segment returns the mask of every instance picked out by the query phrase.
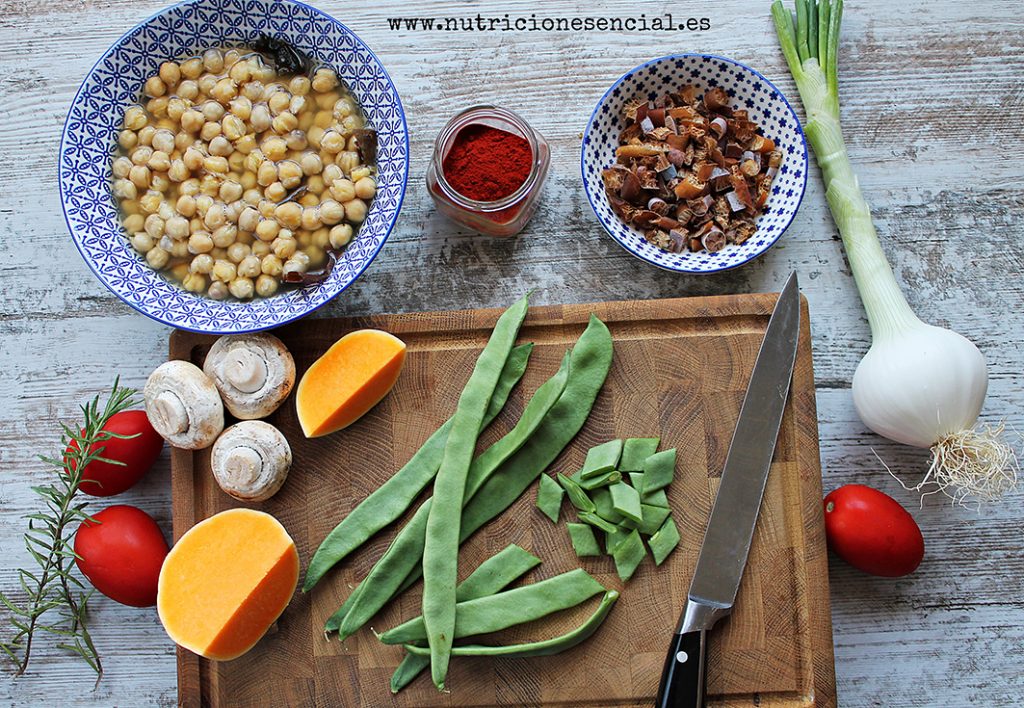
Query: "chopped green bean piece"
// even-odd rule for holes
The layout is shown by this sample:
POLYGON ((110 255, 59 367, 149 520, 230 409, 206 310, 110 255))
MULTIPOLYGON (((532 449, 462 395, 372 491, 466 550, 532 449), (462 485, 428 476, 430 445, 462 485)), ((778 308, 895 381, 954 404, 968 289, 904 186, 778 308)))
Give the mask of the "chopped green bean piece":
POLYGON ((660 506, 665 508, 669 508, 667 496, 663 489, 656 490, 652 492, 644 492, 644 473, 630 473, 629 476, 632 486, 640 492, 641 499, 641 503, 653 506, 660 506))
POLYGON ((614 510, 610 493, 607 488, 599 488, 592 493, 591 497, 596 507, 596 514, 606 520, 613 524, 619 523, 623 518, 621 514, 614 510))
POLYGON ((678 546, 680 539, 680 535, 672 517, 669 516, 655 534, 648 539, 648 544, 655 561, 656 565, 660 566, 667 556, 678 546))
POLYGON ((605 544, 606 552, 610 555, 614 554, 615 550, 621 543, 625 541, 631 531, 617 525, 614 530, 605 534, 605 544))
POLYGON ((652 438, 630 438, 625 441, 619 469, 624 472, 641 472, 646 459, 657 451, 660 438, 654 437, 652 438))
POLYGON ((648 505, 641 503, 642 515, 642 520, 637 528, 643 535, 650 536, 657 532, 666 519, 670 516, 670 510, 664 507, 648 505))
POLYGON ((640 523, 642 519, 642 514, 640 496, 637 490, 623 482, 612 485, 609 488, 614 509, 625 517, 634 521, 640 523))
POLYGON ((601 552, 591 526, 579 523, 567 523, 567 527, 574 550, 578 557, 591 556, 599 556, 601 552))
MULTIPOLYGON (((488 656, 521 657, 550 656, 565 651, 581 643, 593 635, 605 618, 620 595, 616 590, 609 590, 605 594, 594 613, 580 626, 561 636, 536 642, 513 645, 494 646, 480 645, 465 645, 453 647, 452 656, 488 656)), ((412 654, 430 656, 427 648, 407 644, 405 648, 412 654)))
POLYGON ((612 553, 618 575, 624 582, 631 577, 646 555, 646 551, 638 531, 634 529, 616 546, 612 553))
POLYGON ((539 482, 536 505, 552 522, 557 524, 559 516, 564 490, 555 480, 548 475, 542 475, 539 482))
POLYGON ((591 448, 588 452, 581 473, 581 479, 587 479, 615 469, 620 459, 624 442, 620 439, 615 439, 591 448))
POLYGON ((622 473, 616 470, 611 471, 595 476, 589 478, 585 478, 579 481, 579 486, 583 489, 588 491, 620 482, 622 479, 622 473))
POLYGON ((672 482, 676 461, 676 448, 662 451, 648 457, 645 462, 643 487, 640 491, 644 493, 651 493, 667 486, 672 482))
POLYGON ((557 476, 559 484, 565 489, 572 505, 580 511, 592 512, 596 511, 596 507, 584 490, 574 481, 560 473, 557 476))
POLYGON ((605 520, 594 512, 578 511, 577 514, 578 518, 583 522, 607 532, 611 532, 615 527, 615 525, 605 520))
MULTIPOLYGON (((497 631, 533 620, 574 606, 606 590, 603 586, 585 571, 578 568, 546 580, 457 604, 454 639, 497 631)), ((385 632, 378 637, 384 644, 400 644, 423 641, 427 638, 423 617, 419 616, 385 632)))

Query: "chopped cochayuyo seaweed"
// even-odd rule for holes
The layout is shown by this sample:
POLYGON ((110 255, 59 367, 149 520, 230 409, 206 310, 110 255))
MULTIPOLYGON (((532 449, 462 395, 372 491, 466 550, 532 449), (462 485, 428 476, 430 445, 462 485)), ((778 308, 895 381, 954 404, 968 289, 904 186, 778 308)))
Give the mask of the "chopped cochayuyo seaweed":
POLYGON ((742 244, 756 232, 755 221, 769 198, 771 185, 783 158, 772 140, 760 134, 758 125, 749 119, 747 110, 730 108, 728 95, 722 88, 711 88, 700 97, 696 86, 686 85, 678 92, 665 94, 653 101, 635 100, 626 105, 627 127, 620 133, 616 164, 601 172, 611 207, 625 222, 641 231, 649 242, 666 251, 720 251, 727 243, 742 244))

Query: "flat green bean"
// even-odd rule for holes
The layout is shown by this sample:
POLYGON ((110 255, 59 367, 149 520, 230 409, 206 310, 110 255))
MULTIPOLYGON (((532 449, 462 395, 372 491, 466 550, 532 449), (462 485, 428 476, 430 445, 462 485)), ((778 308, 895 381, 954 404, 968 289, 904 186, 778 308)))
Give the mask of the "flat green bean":
POLYGON ((569 522, 567 526, 568 531, 573 548, 578 557, 591 556, 597 556, 601 554, 596 538, 590 526, 582 523, 573 523, 569 522))
POLYGON ((460 522, 470 468, 487 408, 505 363, 512 349, 528 308, 528 296, 524 296, 501 315, 461 394, 445 446, 443 458, 434 481, 433 503, 428 515, 423 554, 423 614, 431 656, 431 670, 433 681, 439 690, 443 690, 449 662, 456 619, 456 589, 460 522))
POLYGON ((647 457, 655 453, 661 438, 653 437, 651 438, 630 438, 625 441, 618 469, 623 472, 642 472, 643 464, 647 457))
POLYGON ((623 516, 613 509, 610 493, 607 488, 599 488, 592 493, 591 497, 596 507, 596 514, 612 524, 616 524, 622 521, 623 516))
POLYGON ((614 531, 615 525, 600 517, 596 512, 578 511, 577 514, 578 518, 583 522, 591 526, 598 528, 607 533, 614 531))
POLYGON ((619 482, 623 479, 621 472, 617 470, 611 470, 606 472, 577 481, 579 485, 583 490, 590 491, 602 487, 611 485, 619 482))
POLYGON ((644 473, 630 473, 629 476, 632 486, 640 492, 641 503, 654 506, 669 508, 669 505, 666 493, 664 489, 659 489, 652 492, 644 492, 644 473))
MULTIPOLYGON (((343 640, 354 633, 367 622, 396 594, 413 583, 421 572, 420 561, 423 557, 427 522, 433 503, 433 497, 424 502, 406 525, 396 536, 387 550, 357 589, 358 596, 337 625, 339 638, 343 640)), ((537 389, 514 428, 475 459, 471 466, 467 482, 466 495, 467 499, 509 459, 514 459, 516 453, 536 430, 541 428, 547 416, 564 394, 571 374, 570 355, 564 357, 558 372, 537 389)))
MULTIPOLYGON (((605 592, 605 588, 584 570, 578 568, 539 582, 468 601, 458 603, 453 638, 459 638, 497 631, 516 625, 526 623, 579 604, 599 593, 605 592)), ((386 644, 403 644, 421 641, 427 638, 427 630, 424 619, 421 615, 379 635, 378 639, 386 644)))
POLYGON ((623 442, 620 438, 593 447, 588 450, 584 464, 580 472, 581 479, 586 479, 603 474, 615 469, 620 459, 623 448, 623 442))
POLYGON ((648 544, 655 561, 656 565, 660 566, 667 557, 678 545, 680 540, 680 536, 677 528, 671 516, 669 516, 658 531, 648 539, 648 544))
POLYGON ((638 491, 624 482, 619 482, 609 487, 614 510, 621 514, 625 517, 637 523, 642 522, 642 512, 640 498, 638 491))
MULTIPOLYGON (((557 637, 535 642, 501 646, 471 645, 454 646, 452 652, 452 656, 482 656, 518 658, 554 655, 575 647, 593 635, 603 622, 620 595, 614 590, 609 590, 605 594, 594 613, 583 623, 571 631, 557 637)), ((430 654, 428 649, 407 644, 406 649, 413 654, 430 654)))
POLYGON ((560 473, 557 476, 558 482, 565 490, 571 503, 577 510, 587 512, 593 512, 597 509, 594 503, 576 481, 560 473))
POLYGON ((647 536, 651 536, 659 530, 664 522, 670 516, 670 511, 667 507, 654 506, 646 504, 641 504, 642 514, 642 521, 637 527, 640 532, 647 536))
POLYGON ((676 448, 655 453, 645 460, 644 469, 643 490, 638 490, 645 494, 657 491, 668 486, 673 480, 676 461, 676 448))
POLYGON ((539 482, 536 501, 536 505, 552 522, 557 524, 559 516, 564 491, 561 486, 557 483, 548 475, 542 475, 539 482))
POLYGON ((623 541, 618 543, 612 552, 612 556, 620 579, 626 581, 631 577, 646 555, 646 551, 638 531, 633 529, 623 541))
MULTIPOLYGON (((352 510, 325 538, 310 561, 303 585, 303 592, 309 591, 329 570, 383 528, 393 522, 406 511, 436 474, 441 461, 452 422, 450 418, 430 436, 402 468, 352 510)), ((525 371, 533 344, 524 344, 513 349, 509 355, 490 401, 483 425, 487 426, 502 410, 512 390, 525 371)))
MULTIPOLYGON (((493 594, 501 590, 518 578, 541 563, 540 559, 516 545, 511 544, 498 553, 482 562, 470 575, 457 586, 456 599, 460 602, 493 594)), ((429 648, 424 648, 425 655, 408 653, 396 669, 391 679, 390 686, 393 693, 399 692, 429 666, 429 648)))

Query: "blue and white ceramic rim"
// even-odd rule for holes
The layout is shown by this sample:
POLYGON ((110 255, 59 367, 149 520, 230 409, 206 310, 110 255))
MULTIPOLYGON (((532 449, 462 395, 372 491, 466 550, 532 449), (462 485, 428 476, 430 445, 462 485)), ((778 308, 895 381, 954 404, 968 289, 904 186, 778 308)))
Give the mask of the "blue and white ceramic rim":
POLYGON ((58 165, 58 180, 66 223, 78 250, 99 280, 125 303, 156 321, 189 331, 217 334, 258 331, 280 326, 309 314, 341 293, 364 272, 382 248, 396 221, 404 199, 409 169, 409 140, 404 110, 394 84, 378 58, 349 28, 328 14, 296 0, 188 0, 159 11, 124 34, 99 59, 86 76, 73 101, 63 128, 58 165), (325 282, 247 301, 220 301, 190 293, 151 269, 132 247, 125 236, 110 189, 111 159, 126 106, 137 102, 144 79, 156 72, 161 61, 182 58, 211 47, 250 43, 263 32, 284 38, 319 62, 334 69, 351 90, 378 136, 378 190, 361 227, 325 282))
MULTIPOLYGON (((729 58, 703 53, 680 53, 655 58, 628 71, 612 84, 597 103, 587 124, 581 149, 580 168, 586 196, 600 223, 608 233, 623 249, 642 260, 663 269, 679 273, 708 274, 736 268, 758 257, 776 243, 795 218, 806 189, 808 169, 808 152, 805 137, 797 114, 782 92, 760 72, 729 58), (614 150, 618 143, 618 130, 606 132, 602 140, 596 140, 601 112, 610 113, 617 123, 617 113, 608 106, 614 100, 620 103, 636 95, 636 91, 623 92, 622 88, 639 74, 669 62, 674 63, 678 72, 688 63, 716 65, 720 75, 730 68, 736 82, 743 75, 743 94, 725 85, 734 102, 744 97, 749 101, 759 93, 761 107, 755 111, 758 104, 746 105, 766 136, 773 139, 780 149, 793 149, 786 154, 764 214, 757 219, 758 231, 741 246, 731 245, 717 253, 698 252, 668 253, 647 242, 642 233, 626 225, 611 209, 606 197, 600 171, 614 162, 614 150), (764 112, 770 108, 772 120, 766 121, 764 112)), ((686 78, 673 77, 676 86, 692 83, 704 87, 724 84, 713 77, 709 80, 707 67, 689 70, 686 78)), ((650 100, 659 92, 648 91, 650 100)))

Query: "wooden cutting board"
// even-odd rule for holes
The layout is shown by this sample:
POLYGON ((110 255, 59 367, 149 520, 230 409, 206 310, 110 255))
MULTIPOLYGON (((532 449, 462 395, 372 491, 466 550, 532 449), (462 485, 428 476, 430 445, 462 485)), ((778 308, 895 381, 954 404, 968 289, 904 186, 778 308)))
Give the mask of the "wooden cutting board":
MULTIPOLYGON (((575 342, 593 311, 610 326, 615 348, 612 369, 585 427, 547 472, 577 470, 589 447, 615 437, 660 436, 664 447, 678 447, 678 468, 668 496, 683 539, 679 548, 659 569, 648 556, 630 582, 621 584, 608 557, 576 559, 566 533, 567 504, 556 527, 534 507, 536 485, 462 547, 458 575, 463 578, 484 559, 513 542, 538 555, 544 563, 520 582, 530 583, 580 566, 623 595, 597 634, 578 647, 555 657, 498 660, 487 658, 453 660, 445 694, 436 692, 426 673, 395 697, 387 683, 401 656, 400 648, 381 645, 367 627, 343 644, 322 634, 323 624, 385 549, 396 529, 389 527, 331 573, 309 595, 298 592, 276 626, 249 654, 227 663, 211 662, 178 649, 179 703, 188 706, 308 705, 325 706, 652 706, 667 644, 685 597, 742 399, 775 298, 774 294, 532 307, 519 339, 536 343, 527 374, 481 442, 487 445, 511 427, 536 387, 554 373, 565 350, 575 342)), ((735 612, 715 628, 710 645, 708 688, 712 706, 832 706, 836 700, 813 374, 806 300, 793 384, 735 612)), ((268 420, 287 434, 295 461, 286 485, 274 498, 254 506, 277 516, 297 542, 304 569, 314 549, 336 523, 399 467, 450 413, 500 311, 473 310, 346 319, 309 319, 276 331, 294 354, 300 375, 325 349, 350 330, 369 326, 393 332, 408 344, 408 358, 397 385, 385 400, 352 427, 321 439, 305 440, 290 400, 268 420)), ((174 538, 209 515, 240 504, 220 491, 210 473, 209 452, 173 451, 174 538)), ((528 641, 564 632, 593 610, 596 599, 582 607, 490 638, 496 641, 528 641)), ((380 631, 420 613, 419 584, 379 614, 370 625, 380 631)), ((177 331, 171 336, 170 357, 200 364, 215 338, 177 331)))

